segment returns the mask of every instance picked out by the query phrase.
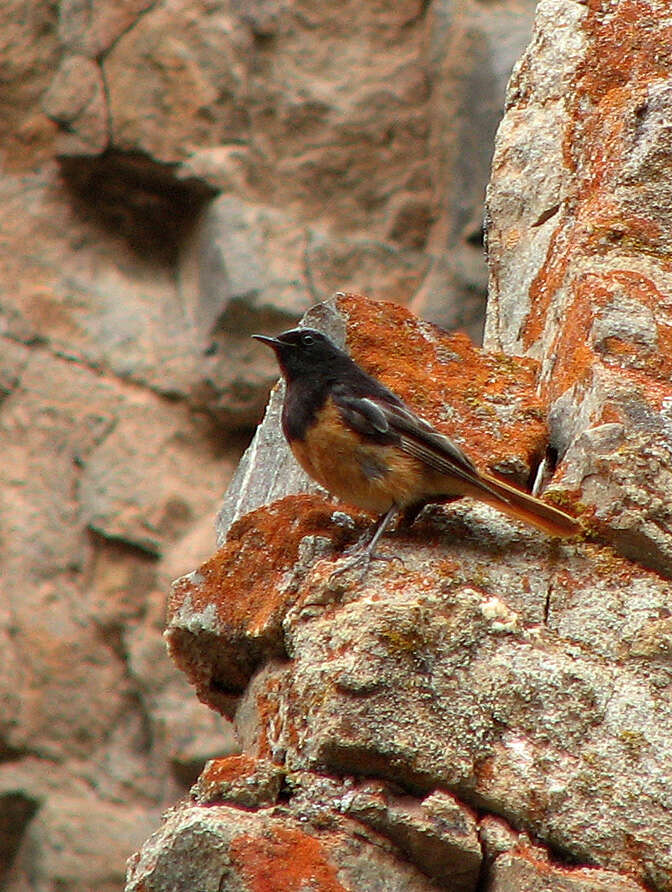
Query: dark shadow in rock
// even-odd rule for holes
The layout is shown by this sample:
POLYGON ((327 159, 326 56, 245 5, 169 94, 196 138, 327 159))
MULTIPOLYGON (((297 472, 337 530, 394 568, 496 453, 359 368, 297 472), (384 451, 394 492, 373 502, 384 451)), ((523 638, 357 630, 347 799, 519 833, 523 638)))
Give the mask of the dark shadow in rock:
POLYGON ((0 796, 0 886, 2 884, 19 848, 23 836, 27 826, 39 808, 39 801, 20 789, 15 791, 6 792, 0 796))
POLYGON ((159 163, 146 155, 109 150, 96 157, 72 156, 59 158, 64 182, 73 199, 76 210, 83 216, 90 219, 107 232, 123 238, 133 251, 162 265, 173 265, 176 261, 179 247, 183 243, 205 203, 217 193, 198 179, 176 179, 174 165, 159 163))

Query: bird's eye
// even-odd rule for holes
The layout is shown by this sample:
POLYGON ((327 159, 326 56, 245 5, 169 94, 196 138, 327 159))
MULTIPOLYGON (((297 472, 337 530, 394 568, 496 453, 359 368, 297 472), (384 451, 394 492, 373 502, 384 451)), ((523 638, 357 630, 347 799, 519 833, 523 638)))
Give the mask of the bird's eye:
POLYGON ((303 346, 310 346, 315 343, 315 339, 313 335, 308 333, 304 333, 301 338, 301 343, 302 341, 303 346))

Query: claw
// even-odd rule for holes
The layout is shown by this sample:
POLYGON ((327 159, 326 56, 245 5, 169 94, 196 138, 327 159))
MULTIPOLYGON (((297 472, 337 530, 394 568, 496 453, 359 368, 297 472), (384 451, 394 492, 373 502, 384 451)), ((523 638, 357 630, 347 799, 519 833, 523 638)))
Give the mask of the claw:
POLYGON ((378 555, 375 550, 378 543, 386 528, 397 513, 397 508, 394 504, 378 521, 368 545, 356 547, 356 551, 330 574, 329 581, 358 565, 363 564, 360 580, 364 577, 371 562, 375 560, 392 561, 401 559, 396 556, 378 555))

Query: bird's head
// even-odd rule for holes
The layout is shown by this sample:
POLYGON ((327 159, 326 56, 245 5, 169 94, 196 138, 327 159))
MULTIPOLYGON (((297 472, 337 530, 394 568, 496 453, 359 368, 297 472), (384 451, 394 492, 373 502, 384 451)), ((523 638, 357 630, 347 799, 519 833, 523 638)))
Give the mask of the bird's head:
POLYGON ((289 381, 301 376, 325 372, 350 362, 346 354, 335 345, 327 336, 316 330, 308 328, 295 328, 273 337, 261 335, 252 335, 253 338, 265 344, 273 349, 284 377, 289 381))

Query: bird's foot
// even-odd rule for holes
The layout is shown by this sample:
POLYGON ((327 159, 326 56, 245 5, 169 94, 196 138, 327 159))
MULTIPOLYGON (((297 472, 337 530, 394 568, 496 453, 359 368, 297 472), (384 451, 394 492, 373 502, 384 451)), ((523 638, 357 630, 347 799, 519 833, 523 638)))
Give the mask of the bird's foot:
POLYGON ((383 533, 397 512, 396 506, 392 506, 379 520, 372 536, 366 547, 359 543, 344 562, 330 573, 329 582, 356 566, 361 566, 360 582, 363 579, 372 561, 377 560, 389 561, 402 560, 396 556, 379 555, 376 551, 377 544, 383 533))
POLYGON ((372 562, 379 561, 390 563, 394 561, 399 561, 403 566, 403 560, 397 555, 388 555, 380 554, 367 547, 361 548, 351 552, 331 573, 329 577, 330 585, 334 579, 354 568, 359 567, 360 569, 359 582, 364 578, 372 562))

